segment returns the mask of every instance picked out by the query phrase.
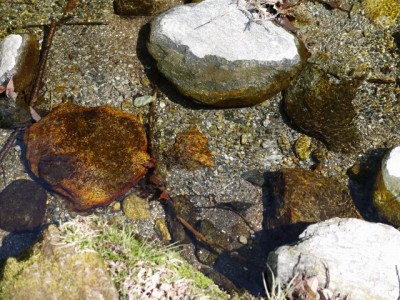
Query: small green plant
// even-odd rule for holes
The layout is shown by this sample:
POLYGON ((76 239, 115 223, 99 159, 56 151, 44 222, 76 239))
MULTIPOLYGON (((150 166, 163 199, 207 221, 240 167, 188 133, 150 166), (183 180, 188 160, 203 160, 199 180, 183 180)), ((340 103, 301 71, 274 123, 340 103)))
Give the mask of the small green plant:
POLYGON ((269 271, 269 275, 271 279, 271 287, 270 292, 267 286, 264 273, 262 274, 264 287, 266 294, 266 300, 285 300, 289 298, 292 294, 294 290, 294 282, 297 277, 298 276, 294 276, 294 278, 284 287, 281 286, 280 282, 277 282, 274 274, 271 269, 269 265, 267 265, 269 271))
POLYGON ((74 244, 81 249, 88 249, 97 251, 104 259, 110 271, 111 275, 120 295, 120 299, 146 299, 150 297, 158 298, 213 299, 229 299, 228 295, 221 291, 211 280, 195 269, 187 262, 180 257, 177 245, 167 246, 146 240, 140 240, 136 238, 128 223, 109 224, 98 216, 93 215, 88 217, 79 216, 68 222, 61 224, 60 228, 64 242, 74 244))

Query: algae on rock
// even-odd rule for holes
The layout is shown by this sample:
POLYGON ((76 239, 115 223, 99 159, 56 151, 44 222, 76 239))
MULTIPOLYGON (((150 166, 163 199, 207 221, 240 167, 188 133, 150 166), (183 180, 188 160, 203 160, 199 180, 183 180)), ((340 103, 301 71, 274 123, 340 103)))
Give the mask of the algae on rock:
POLYGON ((97 299, 114 300, 118 299, 118 295, 114 285, 109 275, 103 260, 99 254, 94 251, 77 252, 73 245, 67 245, 60 242, 59 231, 53 224, 45 231, 43 242, 34 246, 32 253, 28 258, 22 259, 10 257, 5 262, 2 279, 0 282, 0 298, 6 300, 25 300, 29 294, 29 299, 97 299))

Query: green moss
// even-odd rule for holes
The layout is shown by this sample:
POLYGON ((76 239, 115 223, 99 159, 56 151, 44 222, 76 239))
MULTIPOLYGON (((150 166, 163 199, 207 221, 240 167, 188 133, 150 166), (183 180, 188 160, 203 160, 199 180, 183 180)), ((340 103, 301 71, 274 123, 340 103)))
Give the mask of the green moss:
POLYGON ((368 17, 374 24, 383 26, 394 25, 400 18, 400 0, 363 0, 362 4, 365 12, 368 17))

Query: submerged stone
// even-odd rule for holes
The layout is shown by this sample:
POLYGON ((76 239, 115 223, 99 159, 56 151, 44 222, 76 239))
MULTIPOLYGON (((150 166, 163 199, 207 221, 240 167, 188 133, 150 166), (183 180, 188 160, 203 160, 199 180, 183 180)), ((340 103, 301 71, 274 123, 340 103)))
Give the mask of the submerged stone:
POLYGON ((154 15, 158 14, 175 6, 185 2, 182 0, 114 0, 115 11, 118 15, 127 16, 147 16, 154 15))
POLYGON ((5 128, 16 126, 24 125, 31 119, 28 107, 25 102, 25 97, 30 91, 30 86, 36 73, 39 60, 39 44, 33 35, 24 34, 20 35, 16 34, 10 34, 0 44, 0 86, 7 87, 12 79, 13 88, 18 95, 15 100, 13 97, 0 96, 0 127, 5 128))
POLYGON ((37 229, 42 223, 44 219, 46 210, 46 203, 47 197, 45 189, 37 183, 31 180, 20 179, 14 181, 5 188, 0 194, 0 228, 9 232, 30 231, 37 229))
POLYGON ((271 211, 266 219, 266 227, 270 228, 302 222, 312 223, 326 220, 334 217, 351 218, 349 217, 362 218, 351 198, 348 189, 340 184, 336 181, 305 169, 282 169, 275 180, 272 184, 275 212, 271 211))
POLYGON ((254 105, 263 101, 286 88, 292 78, 303 68, 306 57, 306 50, 296 37, 271 21, 265 21, 260 24, 249 19, 250 12, 246 9, 248 3, 243 0, 236 1, 226 0, 206 0, 198 4, 178 6, 157 17, 152 23, 150 38, 148 45, 149 51, 156 61, 159 69, 177 88, 182 94, 191 98, 200 103, 222 107, 240 107, 254 105))
POLYGON ((48 115, 27 129, 24 136, 24 141, 27 147, 26 157, 32 172, 38 177, 49 185, 52 189, 68 199, 76 210, 86 210, 94 207, 107 205, 124 194, 140 180, 147 171, 145 165, 149 160, 146 135, 141 118, 106 106, 87 108, 67 103, 58 106, 48 115))
POLYGON ((383 159, 381 167, 377 177, 376 185, 373 200, 374 204, 377 209, 380 216, 399 228, 400 226, 400 145, 390 150, 383 159))
POLYGON ((396 20, 400 19, 400 2, 397 0, 363 0, 362 5, 365 12, 369 19, 375 24, 384 26, 391 25, 396 25, 396 20))
POLYGON ((124 214, 128 219, 133 220, 143 220, 148 218, 151 216, 150 212, 149 205, 146 199, 141 198, 138 196, 134 194, 130 194, 123 200, 122 205, 123 210, 124 214))
POLYGON ((175 142, 170 151, 172 157, 174 161, 181 164, 187 168, 191 169, 201 165, 208 167, 214 167, 214 160, 211 152, 208 147, 208 141, 205 135, 200 132, 196 127, 191 127, 186 130, 177 134, 175 142))
POLYGON ((360 84, 360 80, 339 80, 328 75, 324 71, 309 64, 305 69, 291 84, 285 93, 284 102, 284 109, 291 122, 309 135, 321 140, 327 144, 330 149, 335 151, 350 152, 358 148, 360 143, 360 136, 353 120, 356 116, 356 112, 353 106, 352 101, 356 94, 357 89, 360 84))

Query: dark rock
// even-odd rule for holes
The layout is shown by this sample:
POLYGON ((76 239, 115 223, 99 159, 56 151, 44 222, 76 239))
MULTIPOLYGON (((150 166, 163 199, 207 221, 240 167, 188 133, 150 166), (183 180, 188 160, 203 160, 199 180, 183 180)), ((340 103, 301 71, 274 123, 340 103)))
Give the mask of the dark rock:
POLYGON ((35 182, 30 180, 21 179, 11 182, 0 194, 0 228, 9 232, 28 231, 34 230, 40 226, 44 219, 46 208, 46 203, 47 197, 45 189, 35 182))
POLYGON ((145 16, 156 15, 173 7, 180 4, 182 4, 185 2, 182 0, 114 0, 115 11, 118 15, 127 16, 145 16))
POLYGON ((148 160, 146 135, 141 118, 128 114, 106 106, 86 108, 71 104, 62 104, 56 108, 48 115, 27 129, 24 136, 24 141, 27 147, 26 156, 32 172, 47 183, 51 188, 71 201, 74 208, 78 210, 86 210, 94 207, 107 205, 124 194, 142 178, 147 171, 145 165, 148 160))
POLYGON ((351 218, 362 218, 351 198, 348 189, 334 180, 330 179, 311 171, 303 169, 282 169, 279 173, 272 185, 275 211, 268 212, 269 216, 266 219, 266 227, 270 228, 302 222, 312 223, 326 220, 334 217, 351 218))
POLYGON ((168 228, 174 242, 178 242, 182 244, 186 244, 191 243, 191 238, 186 231, 186 230, 176 217, 177 214, 184 218, 188 222, 192 225, 194 225, 196 218, 196 209, 193 203, 191 203, 188 197, 184 196, 175 196, 173 199, 173 208, 170 206, 167 207, 167 212, 166 216, 168 228))
MULTIPOLYGON (((225 249, 229 249, 228 236, 224 233, 216 228, 213 223, 207 220, 201 220, 196 223, 197 230, 201 233, 211 242, 225 249)), ((207 265, 213 265, 218 257, 218 253, 213 249, 208 248, 207 245, 196 243, 196 255, 199 261, 207 265)))
POLYGON ((148 48, 151 54, 157 62, 157 66, 163 75, 175 85, 182 94, 191 98, 198 102, 219 107, 240 107, 254 105, 263 101, 276 94, 287 87, 292 78, 298 74, 303 67, 306 59, 306 50, 296 37, 271 21, 265 21, 260 24, 249 20, 248 3, 242 0, 233 2, 229 0, 206 0, 195 5, 183 5, 172 9, 153 20, 148 48))
POLYGON ((321 140, 327 144, 329 148, 335 151, 350 152, 358 148, 360 143, 360 136, 358 131, 354 124, 353 120, 356 114, 352 101, 356 94, 357 89, 361 82, 360 80, 339 80, 330 76, 323 71, 309 64, 301 74, 291 83, 284 96, 284 109, 291 122, 309 135, 321 140))

